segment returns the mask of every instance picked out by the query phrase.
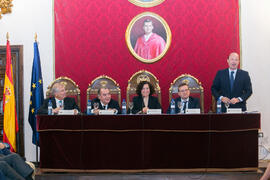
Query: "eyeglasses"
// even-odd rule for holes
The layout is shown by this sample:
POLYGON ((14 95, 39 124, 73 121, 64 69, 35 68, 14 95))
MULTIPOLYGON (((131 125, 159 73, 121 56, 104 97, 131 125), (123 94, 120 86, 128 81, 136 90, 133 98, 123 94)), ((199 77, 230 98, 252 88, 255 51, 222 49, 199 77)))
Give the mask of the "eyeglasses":
POLYGON ((178 91, 182 93, 189 91, 189 89, 185 89, 183 90, 178 91))

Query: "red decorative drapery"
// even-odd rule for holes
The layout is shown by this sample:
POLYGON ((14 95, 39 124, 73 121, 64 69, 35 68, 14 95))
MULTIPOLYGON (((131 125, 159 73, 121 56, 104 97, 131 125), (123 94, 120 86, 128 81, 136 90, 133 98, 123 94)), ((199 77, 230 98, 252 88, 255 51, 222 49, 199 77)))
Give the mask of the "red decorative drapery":
POLYGON ((226 59, 229 53, 233 51, 240 52, 239 37, 239 0, 166 0, 158 6, 147 8, 140 7, 133 4, 126 0, 115 0, 111 1, 103 0, 82 0, 78 1, 68 0, 55 0, 55 71, 56 77, 61 76, 67 76, 73 79, 79 86, 81 90, 81 99, 82 107, 85 107, 86 99, 86 90, 89 83, 97 76, 104 74, 113 78, 119 83, 122 91, 122 98, 125 98, 127 83, 130 77, 136 72, 142 69, 148 70, 152 73, 159 79, 161 88, 163 109, 167 109, 168 105, 168 91, 170 84, 175 78, 184 73, 190 74, 196 77, 202 84, 204 88, 205 98, 205 105, 206 113, 209 109, 211 98, 211 85, 217 70, 227 67, 226 59), (125 35, 126 29, 131 20, 137 15, 146 11, 155 13, 165 19, 171 29, 172 35, 172 40, 171 45, 166 55, 158 62, 151 64, 145 64, 135 59, 129 51, 125 41, 125 35))

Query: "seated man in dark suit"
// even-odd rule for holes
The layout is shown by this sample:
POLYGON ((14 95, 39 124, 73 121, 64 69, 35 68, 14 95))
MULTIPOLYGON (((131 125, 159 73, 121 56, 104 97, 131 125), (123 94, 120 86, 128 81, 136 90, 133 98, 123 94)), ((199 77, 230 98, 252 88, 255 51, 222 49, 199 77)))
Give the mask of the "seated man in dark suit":
POLYGON ((216 100, 221 99, 222 103, 222 112, 226 112, 226 109, 224 104, 228 104, 230 109, 231 108, 240 108, 243 110, 241 111, 246 111, 246 100, 251 96, 252 92, 252 87, 250 78, 248 72, 240 69, 238 69, 239 61, 239 55, 234 52, 229 55, 229 57, 227 61, 229 68, 223 69, 224 70, 219 70, 216 75, 211 88, 213 96, 214 96, 216 100))
POLYGON ((51 100, 53 109, 52 108, 53 114, 58 114, 58 113, 60 109, 69 110, 74 110, 74 114, 78 114, 79 110, 80 112, 79 108, 76 103, 74 98, 66 97, 66 94, 65 85, 60 83, 55 83, 52 88, 52 93, 54 97, 51 97, 44 100, 43 104, 40 109, 39 108, 38 114, 47 114, 48 112, 48 104, 49 100, 51 100))
MULTIPOLYGON (((199 98, 194 98, 190 96, 190 91, 188 85, 184 83, 181 83, 178 87, 178 93, 179 97, 175 99, 174 98, 175 104, 175 113, 186 113, 186 109, 193 109, 200 108, 199 98), (180 106, 180 110, 179 108, 180 106)), ((171 108, 169 104, 169 107, 167 111, 167 113, 170 113, 171 108)))
POLYGON ((102 88, 98 89, 98 97, 94 99, 93 98, 92 105, 92 112, 97 115, 98 113, 99 115, 99 110, 113 110, 115 114, 119 114, 121 113, 120 110, 119 103, 111 98, 111 95, 109 89, 105 87, 100 87, 102 88), (96 107, 95 105, 96 103, 96 107))
POLYGON ((34 171, 19 155, 15 153, 11 153, 6 147, 5 144, 0 142, 0 168, 1 174, 0 178, 8 180, 33 180, 32 175, 34 171))

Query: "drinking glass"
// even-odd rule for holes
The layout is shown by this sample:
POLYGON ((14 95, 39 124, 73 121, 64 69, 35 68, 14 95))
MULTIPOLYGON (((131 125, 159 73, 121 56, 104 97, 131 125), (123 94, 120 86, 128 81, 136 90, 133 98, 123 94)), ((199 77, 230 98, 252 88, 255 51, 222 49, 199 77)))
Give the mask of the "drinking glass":
POLYGON ((95 110, 97 110, 99 106, 99 103, 95 103, 97 102, 93 103, 93 106, 95 110))
POLYGON ((130 115, 131 113, 132 115, 132 110, 134 105, 133 102, 129 102, 130 115))
POLYGON ((177 114, 181 114, 182 103, 183 102, 179 101, 178 100, 177 105, 179 109, 179 113, 177 114))
POLYGON ((228 111, 228 109, 230 105, 230 103, 225 103, 226 110, 226 114, 228 111))

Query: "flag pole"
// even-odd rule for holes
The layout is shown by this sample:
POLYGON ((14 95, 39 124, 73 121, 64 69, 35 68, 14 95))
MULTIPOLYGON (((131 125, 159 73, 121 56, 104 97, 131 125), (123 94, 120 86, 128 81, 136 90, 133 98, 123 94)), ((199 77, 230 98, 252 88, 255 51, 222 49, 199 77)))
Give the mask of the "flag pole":
POLYGON ((8 41, 9 39, 9 33, 7 31, 6 37, 8 41))
MULTIPOLYGON (((38 139, 37 133, 35 133, 36 139, 35 137, 36 143, 36 166, 39 167, 38 160, 38 141, 37 137, 38 139)), ((34 40, 35 38, 35 42, 37 42, 37 33, 35 33, 34 40)), ((37 126, 36 128, 37 131, 37 126)), ((37 125, 37 121, 36 124, 37 125)), ((37 120, 37 119, 36 118, 36 120, 37 120)))

